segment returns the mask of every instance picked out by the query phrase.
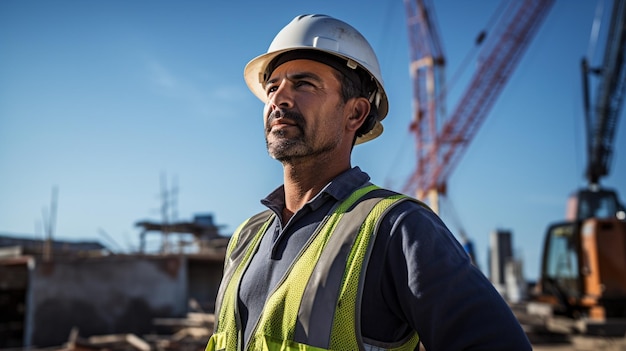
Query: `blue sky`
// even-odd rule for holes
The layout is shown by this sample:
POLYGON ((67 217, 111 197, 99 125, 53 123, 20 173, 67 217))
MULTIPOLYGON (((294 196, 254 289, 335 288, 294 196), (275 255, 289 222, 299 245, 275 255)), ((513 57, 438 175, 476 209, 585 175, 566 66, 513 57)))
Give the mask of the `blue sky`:
MULTIPOLYGON (((298 13, 323 13, 341 18, 359 29, 370 41, 378 55, 391 105, 382 137, 354 149, 353 163, 369 173, 375 183, 399 190, 415 167, 414 140, 408 129, 412 113, 407 30, 403 1, 235 1, 68 1, 0 0, 0 234, 43 237, 43 213, 49 211, 52 187, 59 187, 55 231, 56 238, 99 240, 115 249, 134 250, 139 240, 138 220, 160 220, 160 177, 165 173, 170 189, 176 179, 179 188, 176 207, 178 220, 190 220, 195 214, 210 213, 229 235, 243 219, 262 209, 258 201, 282 182, 282 166, 267 156, 262 131, 262 104, 247 90, 241 74, 247 61, 265 51, 274 35, 298 13)), ((585 183, 583 172, 585 164, 580 60, 590 51, 591 26, 598 4, 595 0, 557 0, 474 140, 449 179, 449 198, 463 228, 475 242, 481 266, 485 268, 490 233, 499 228, 513 231, 516 254, 524 260, 525 274, 531 280, 537 276, 544 230, 549 223, 564 219, 566 196, 585 183)), ((494 0, 466 1, 437 0, 434 8, 451 77, 500 3, 494 0)), ((611 174, 603 183, 626 195, 626 134, 623 119, 618 127, 611 174)), ((456 234, 458 224, 444 212, 442 216, 456 234)), ((457 100, 452 93, 446 105, 451 111, 457 100)))

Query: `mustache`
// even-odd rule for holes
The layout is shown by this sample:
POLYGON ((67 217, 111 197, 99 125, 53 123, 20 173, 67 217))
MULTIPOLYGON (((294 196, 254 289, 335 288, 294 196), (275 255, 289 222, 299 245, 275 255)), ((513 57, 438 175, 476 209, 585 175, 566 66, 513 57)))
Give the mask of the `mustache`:
POLYGON ((277 119, 287 119, 293 122, 298 128, 302 129, 305 124, 305 120, 302 114, 298 113, 298 112, 286 110, 276 109, 269 114, 267 120, 267 125, 266 129, 268 133, 271 128, 272 123, 277 119))

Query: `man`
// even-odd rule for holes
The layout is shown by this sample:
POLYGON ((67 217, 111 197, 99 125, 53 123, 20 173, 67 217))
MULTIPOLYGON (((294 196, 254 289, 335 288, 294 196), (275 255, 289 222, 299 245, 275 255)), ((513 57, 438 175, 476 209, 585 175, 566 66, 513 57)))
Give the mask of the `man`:
POLYGON ((228 246, 224 275, 216 303, 216 326, 206 350, 415 350, 422 343, 427 350, 531 350, 529 342, 509 308, 486 278, 473 266, 463 249, 439 218, 425 206, 413 199, 372 185, 367 174, 350 164, 353 145, 371 140, 382 132, 381 122, 387 113, 388 104, 376 56, 364 37, 348 24, 325 15, 305 15, 297 17, 277 34, 267 53, 252 60, 244 70, 245 80, 254 94, 265 102, 264 121, 267 149, 270 156, 281 162, 284 170, 284 184, 261 201, 269 209, 252 217, 237 229, 228 246))

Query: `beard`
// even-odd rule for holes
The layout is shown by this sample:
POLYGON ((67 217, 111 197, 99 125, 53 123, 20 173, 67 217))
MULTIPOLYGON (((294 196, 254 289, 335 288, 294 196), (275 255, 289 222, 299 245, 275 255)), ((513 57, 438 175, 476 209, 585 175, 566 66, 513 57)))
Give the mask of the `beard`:
POLYGON ((338 139, 327 141, 321 144, 316 142, 314 134, 307 131, 305 118, 300 113, 293 111, 287 111, 278 109, 270 113, 267 119, 265 131, 266 146, 269 155, 282 163, 289 162, 293 162, 298 159, 311 156, 323 154, 334 149, 338 143, 338 139), (271 126, 273 120, 279 118, 288 120, 293 124, 293 128, 272 130, 271 126))
POLYGON ((271 157, 279 161, 287 161, 293 158, 301 156, 307 152, 305 137, 305 131, 306 123, 303 117, 299 112, 287 111, 277 109, 271 112, 268 117, 265 132, 266 145, 268 153, 271 157), (278 118, 290 120, 294 127, 288 132, 282 129, 272 130, 271 126, 273 121, 278 118))

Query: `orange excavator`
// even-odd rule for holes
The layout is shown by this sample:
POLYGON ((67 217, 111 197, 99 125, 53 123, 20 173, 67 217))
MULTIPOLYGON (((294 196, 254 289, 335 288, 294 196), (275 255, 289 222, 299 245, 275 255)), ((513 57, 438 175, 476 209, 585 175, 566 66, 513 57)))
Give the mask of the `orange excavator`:
POLYGON ((578 190, 567 201, 566 220, 549 226, 545 238, 540 276, 532 302, 528 304, 528 312, 542 317, 548 330, 573 334, 614 336, 624 336, 626 332, 626 211, 615 190, 600 185, 600 179, 609 174, 610 161, 613 154, 613 142, 621 110, 626 84, 626 0, 614 0, 602 64, 597 68, 590 67, 586 58, 582 60, 583 98, 587 136, 587 168, 585 174, 588 184, 585 188, 578 190), (597 82, 592 106, 589 91, 591 77, 597 82))

